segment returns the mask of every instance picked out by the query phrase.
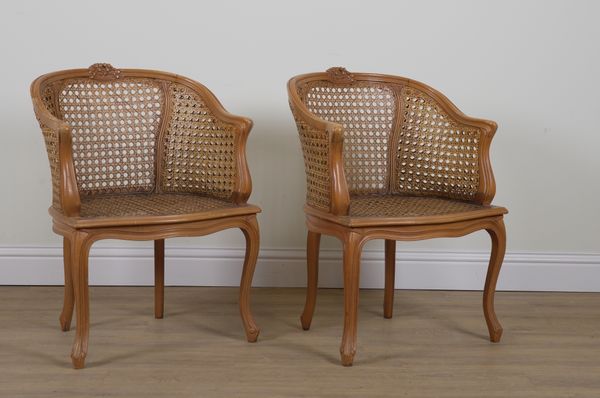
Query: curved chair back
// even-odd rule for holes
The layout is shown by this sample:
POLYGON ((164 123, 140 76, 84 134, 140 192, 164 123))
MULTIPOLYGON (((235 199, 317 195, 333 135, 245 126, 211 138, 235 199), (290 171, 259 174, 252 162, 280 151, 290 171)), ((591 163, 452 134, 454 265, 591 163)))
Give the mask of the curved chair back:
POLYGON ((61 71, 41 76, 32 83, 31 92, 35 112, 43 132, 51 168, 53 185, 53 207, 60 208, 61 177, 58 154, 61 143, 61 133, 67 150, 72 150, 74 173, 79 194, 86 195, 125 193, 175 192, 194 192, 222 198, 230 198, 236 190, 235 183, 239 167, 234 153, 236 146, 240 145, 244 130, 249 130, 252 122, 228 114, 215 97, 206 87, 192 80, 171 73, 133 69, 116 69, 107 64, 96 64, 88 68, 61 71))
POLYGON ((390 193, 446 197, 488 204, 494 196, 495 186, 489 159, 489 145, 496 129, 495 122, 467 117, 454 106, 444 95, 424 84, 401 77, 375 74, 351 73, 342 68, 331 68, 327 72, 306 74, 291 79, 288 85, 291 106, 301 136, 308 182, 308 203, 315 207, 332 208, 331 192, 337 189, 330 184, 334 181, 327 173, 327 163, 331 160, 323 153, 330 152, 334 131, 340 131, 343 142, 343 170, 349 195, 390 193))

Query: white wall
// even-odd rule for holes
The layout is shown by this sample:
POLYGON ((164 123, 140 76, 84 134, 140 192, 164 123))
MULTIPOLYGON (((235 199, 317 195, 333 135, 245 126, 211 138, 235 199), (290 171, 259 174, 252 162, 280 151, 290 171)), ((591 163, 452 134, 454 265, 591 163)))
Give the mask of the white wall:
MULTIPOLYGON (((292 75, 342 65, 353 71, 370 71, 406 76, 428 83, 446 94, 464 113, 497 121, 500 126, 491 150, 498 188, 496 202, 508 207, 508 253, 577 254, 600 253, 599 173, 600 169, 598 118, 600 107, 597 94, 600 90, 599 3, 579 1, 514 1, 492 2, 468 1, 295 1, 238 1, 188 2, 171 0, 156 2, 13 1, 0 5, 0 38, 2 59, 1 112, 0 178, 2 189, 0 212, 0 282, 10 280, 16 266, 10 251, 21 246, 54 250, 61 242, 51 231, 47 208, 50 202, 50 177, 42 138, 31 109, 28 86, 40 74, 64 68, 85 67, 96 62, 109 62, 118 67, 136 67, 172 71, 203 82, 218 96, 229 111, 254 118, 255 124, 247 149, 254 185, 251 201, 261 206, 262 248, 299 250, 306 240, 302 209, 304 198, 304 173, 298 138, 288 109, 285 84, 292 75)), ((489 250, 488 237, 482 233, 467 238, 399 244, 399 251, 451 250, 457 254, 489 250)), ((231 231, 200 239, 173 240, 169 246, 217 248, 240 248, 243 243, 240 232, 231 231)), ((339 243, 326 238, 324 248, 339 248, 339 243)), ((52 275, 60 275, 60 266, 52 266, 52 275)), ((30 282, 52 281, 33 277, 30 282)), ((132 244, 111 242, 110 246, 132 244)))

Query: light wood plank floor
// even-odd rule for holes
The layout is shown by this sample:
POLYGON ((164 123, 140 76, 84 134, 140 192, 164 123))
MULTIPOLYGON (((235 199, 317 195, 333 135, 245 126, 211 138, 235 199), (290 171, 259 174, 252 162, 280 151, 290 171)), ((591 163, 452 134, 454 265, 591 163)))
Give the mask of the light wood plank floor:
POLYGON ((353 368, 340 367, 338 351, 342 324, 342 290, 321 289, 311 331, 302 331, 298 318, 303 305, 304 289, 253 289, 253 306, 256 319, 262 329, 258 344, 246 344, 237 306, 237 288, 166 288, 165 319, 153 319, 152 287, 91 287, 91 340, 86 370, 72 370, 69 355, 74 332, 61 333, 57 320, 62 298, 62 287, 0 287, 0 397, 65 397, 112 396, 135 397, 268 397, 291 396, 324 397, 410 396, 423 397, 600 397, 600 294, 546 293, 497 293, 497 313, 506 331, 500 344, 488 343, 479 292, 397 291, 394 318, 388 321, 382 317, 382 290, 361 290, 359 321, 359 347, 353 368))

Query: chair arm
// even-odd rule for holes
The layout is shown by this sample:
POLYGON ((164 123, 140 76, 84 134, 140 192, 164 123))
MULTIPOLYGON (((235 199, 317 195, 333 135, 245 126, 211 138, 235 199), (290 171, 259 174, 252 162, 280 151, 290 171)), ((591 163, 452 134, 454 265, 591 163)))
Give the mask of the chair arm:
POLYGON ((478 147, 479 157, 478 159, 479 163, 478 171, 479 175, 479 185, 474 200, 475 201, 484 205, 490 205, 496 193, 496 186, 490 158, 490 148, 492 140, 498 127, 496 122, 489 120, 476 118, 468 116, 461 112, 457 107, 450 111, 450 116, 454 118, 461 126, 479 128, 481 132, 481 136, 478 147))
POLYGON ((64 214, 69 217, 76 217, 80 215, 81 202, 77 184, 72 151, 72 136, 70 127, 64 121, 60 120, 52 115, 38 98, 34 96, 33 101, 34 111, 46 138, 46 148, 48 152, 51 168, 55 168, 52 173, 53 182, 58 188, 58 202, 64 214), (47 136, 54 136, 56 141, 52 142, 47 136))
POLYGON ((231 198, 234 203, 241 204, 245 204, 252 192, 252 183, 246 155, 246 145, 248 136, 253 125, 252 119, 236 116, 227 113, 227 118, 234 118, 236 119, 235 123, 237 130, 235 150, 236 166, 237 170, 237 176, 231 198))
MULTIPOLYGON (((470 117, 461 112, 449 99, 439 92, 423 84, 412 81, 404 90, 405 112, 411 112, 415 113, 399 115, 404 118, 403 130, 408 129, 407 125, 412 125, 417 130, 423 131, 429 127, 438 133, 446 146, 445 151, 450 152, 459 157, 456 174, 451 166, 449 171, 445 170, 439 171, 443 178, 457 178, 464 177, 466 172, 477 176, 477 186, 465 192, 464 187, 455 192, 449 187, 447 191, 443 189, 433 192, 436 196, 445 196, 455 199, 462 199, 486 205, 490 204, 495 194, 495 182, 489 155, 489 150, 492 139, 497 129, 497 124, 492 121, 470 117), (469 162, 469 156, 477 154, 477 162, 469 162), (467 144, 463 142, 464 136, 456 136, 457 132, 461 132, 466 135, 467 144), (460 164, 463 155, 465 159, 464 164, 460 164), (421 107, 430 107, 425 112, 421 107)), ((427 170, 427 165, 419 165, 420 169, 413 171, 427 170)), ((427 142, 425 148, 436 142, 427 142)), ((437 163, 432 165, 440 167, 439 158, 437 163)), ((420 138, 425 139, 426 134, 422 134, 420 138)), ((417 140, 416 135, 413 134, 413 140, 417 140)), ((447 185, 452 185, 446 180, 447 185)))
POLYGON ((236 204, 245 204, 252 192, 252 183, 246 155, 246 145, 248 136, 253 126, 253 121, 249 118, 232 114, 227 111, 213 93, 203 85, 190 79, 180 77, 180 79, 185 81, 188 85, 192 86, 195 92, 200 96, 212 113, 215 119, 231 127, 235 133, 234 142, 234 151, 236 175, 232 191, 229 199, 236 204))
POLYGON ((343 148, 344 141, 343 128, 340 124, 331 122, 315 117, 303 104, 293 86, 295 83, 292 78, 288 84, 288 93, 290 101, 290 107, 297 125, 301 140, 307 180, 307 205, 330 212, 335 215, 348 215, 350 200, 344 169, 343 148))

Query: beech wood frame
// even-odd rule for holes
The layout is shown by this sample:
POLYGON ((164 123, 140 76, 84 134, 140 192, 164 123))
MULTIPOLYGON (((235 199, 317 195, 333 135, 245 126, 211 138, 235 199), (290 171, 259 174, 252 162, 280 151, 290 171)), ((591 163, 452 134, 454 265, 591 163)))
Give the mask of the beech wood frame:
POLYGON ((329 140, 330 211, 315 208, 307 204, 304 209, 308 231, 307 242, 307 292, 304 310, 300 318, 303 329, 308 331, 314 314, 318 284, 318 261, 321 234, 331 235, 340 239, 343 245, 344 301, 344 326, 340 350, 341 362, 344 366, 352 366, 357 347, 357 312, 359 293, 360 257, 363 244, 372 239, 385 239, 385 281, 383 314, 385 318, 392 318, 394 293, 396 240, 410 241, 444 237, 459 237, 484 229, 490 235, 492 243, 491 254, 483 292, 483 310, 491 342, 500 342, 503 330, 495 314, 494 303, 495 290, 506 247, 506 232, 502 216, 508 212, 504 207, 488 206, 492 202, 496 188, 489 155, 489 148, 497 127, 496 122, 466 116, 451 101, 438 91, 422 83, 401 77, 380 74, 350 73, 342 68, 332 68, 324 73, 313 73, 296 76, 288 81, 288 94, 291 108, 304 123, 327 133, 329 140), (302 101, 298 91, 298 86, 318 80, 347 84, 354 81, 401 85, 416 88, 426 93, 454 120, 466 126, 479 128, 482 132, 479 149, 479 185, 476 194, 471 202, 486 206, 484 210, 454 215, 405 217, 401 218, 369 217, 353 218, 348 215, 351 197, 345 177, 343 154, 344 130, 342 125, 319 118, 310 112, 302 101))

